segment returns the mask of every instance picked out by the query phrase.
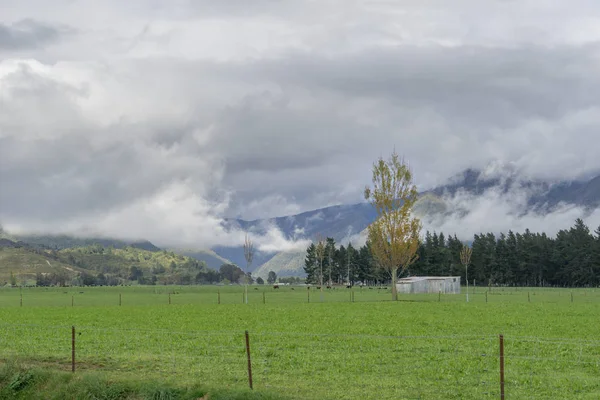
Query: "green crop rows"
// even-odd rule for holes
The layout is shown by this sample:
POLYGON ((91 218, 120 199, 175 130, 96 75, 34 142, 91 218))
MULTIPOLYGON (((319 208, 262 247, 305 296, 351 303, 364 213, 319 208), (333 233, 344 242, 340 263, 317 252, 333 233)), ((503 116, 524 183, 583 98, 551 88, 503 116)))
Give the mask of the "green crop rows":
POLYGON ((340 289, 320 291, 303 287, 249 288, 249 304, 244 304, 243 287, 138 287, 107 288, 29 288, 0 290, 0 359, 15 359, 64 370, 71 369, 71 326, 75 326, 77 371, 95 370, 121 380, 142 376, 149 379, 182 383, 201 383, 214 387, 248 387, 245 330, 249 332, 255 390, 281 394, 281 398, 480 399, 500 397, 499 366, 499 333, 505 336, 506 398, 553 398, 600 399, 600 325, 598 321, 600 291, 596 289, 558 289, 494 288, 486 295, 487 288, 476 288, 466 304, 464 295, 402 295, 397 303, 390 301, 389 289, 340 289))

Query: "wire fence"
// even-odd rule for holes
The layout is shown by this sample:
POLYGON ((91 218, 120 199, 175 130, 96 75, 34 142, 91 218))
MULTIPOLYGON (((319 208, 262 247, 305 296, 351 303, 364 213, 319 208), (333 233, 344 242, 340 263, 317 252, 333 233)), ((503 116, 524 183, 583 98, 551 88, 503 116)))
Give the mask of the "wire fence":
MULTIPOLYGON (((209 304, 275 304, 362 303, 391 301, 391 286, 368 287, 336 288, 319 290, 314 287, 298 286, 279 286, 276 290, 273 286, 253 285, 246 290, 241 285, 228 286, 138 286, 126 287, 0 288, 0 307, 34 307, 39 306, 50 307, 144 306, 209 304)), ((504 303, 527 304, 600 304, 600 288, 574 289, 501 287, 497 288, 481 287, 469 287, 469 302, 477 304, 495 304, 504 303)), ((466 288, 461 294, 427 293, 399 294, 399 301, 423 302, 466 303, 466 288)))
POLYGON ((600 398, 600 341, 494 336, 392 336, 257 332, 232 332, 125 329, 108 329, 93 327, 0 324, 0 360, 16 359, 23 363, 79 373, 92 370, 103 372, 116 378, 136 377, 188 384, 201 383, 211 387, 251 387, 256 390, 279 394, 284 398, 321 399, 501 399, 600 398))

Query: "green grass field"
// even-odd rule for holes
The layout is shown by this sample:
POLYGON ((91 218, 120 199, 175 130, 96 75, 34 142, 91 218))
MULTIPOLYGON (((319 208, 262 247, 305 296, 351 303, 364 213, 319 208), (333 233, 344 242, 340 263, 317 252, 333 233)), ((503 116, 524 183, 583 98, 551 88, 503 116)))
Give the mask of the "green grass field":
POLYGON ((250 287, 248 304, 243 304, 243 286, 132 287, 68 288, 5 288, 0 290, 0 357, 60 370, 70 370, 71 352, 71 325, 76 327, 77 373, 100 372, 115 382, 141 378, 181 385, 199 384, 215 388, 247 388, 248 382, 244 331, 249 331, 255 392, 274 394, 280 398, 351 399, 479 399, 500 397, 499 368, 499 334, 503 334, 505 342, 506 398, 533 398, 600 399, 600 289, 560 289, 494 288, 486 295, 487 288, 475 288, 467 305, 464 295, 402 295, 399 302, 391 302, 389 289, 354 288, 353 303, 350 289, 334 289, 321 293, 313 288, 309 291, 304 287, 250 287))

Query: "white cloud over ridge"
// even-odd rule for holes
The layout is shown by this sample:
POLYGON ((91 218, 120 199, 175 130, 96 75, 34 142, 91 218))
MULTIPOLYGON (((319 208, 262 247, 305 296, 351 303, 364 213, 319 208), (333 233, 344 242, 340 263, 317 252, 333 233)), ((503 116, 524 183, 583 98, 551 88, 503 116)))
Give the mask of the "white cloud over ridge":
POLYGON ((582 218, 592 231, 600 227, 600 208, 592 209, 571 204, 560 203, 549 210, 534 210, 528 204, 528 200, 533 192, 528 189, 511 187, 507 192, 495 187, 487 190, 481 195, 475 195, 460 191, 453 195, 449 195, 442 197, 450 213, 423 219, 423 231, 427 230, 441 232, 452 235, 456 234, 458 238, 464 241, 472 240, 474 234, 491 233, 498 235, 502 233, 506 234, 510 230, 516 233, 522 233, 527 229, 534 233, 545 233, 552 237, 560 230, 572 227, 577 218, 582 218))

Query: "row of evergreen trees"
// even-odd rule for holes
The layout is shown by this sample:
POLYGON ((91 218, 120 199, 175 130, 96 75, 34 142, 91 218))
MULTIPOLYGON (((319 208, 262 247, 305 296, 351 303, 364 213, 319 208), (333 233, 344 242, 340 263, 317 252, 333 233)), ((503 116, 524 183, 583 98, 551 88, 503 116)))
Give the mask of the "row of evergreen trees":
MULTIPOLYGON (((600 286, 600 226, 593 234, 581 219, 577 219, 573 227, 567 230, 560 230, 554 239, 543 233, 533 233, 527 230, 523 233, 508 232, 497 237, 492 233, 476 234, 470 244, 472 248, 472 256, 468 271, 469 281, 481 285, 534 286, 567 286, 571 287, 600 286)), ((357 249, 350 244, 346 247, 342 245, 338 247, 333 238, 327 238, 322 260, 317 259, 317 247, 312 243, 307 249, 305 261, 306 282, 313 284, 337 284, 362 282, 366 284, 381 284, 391 281, 389 274, 380 268, 372 257, 368 243, 357 249)), ((463 243, 455 235, 446 237, 443 233, 431 233, 427 231, 418 251, 419 259, 403 274, 413 276, 424 275, 444 275, 461 276, 464 283, 466 278, 466 271, 460 260, 460 253, 463 243)))

